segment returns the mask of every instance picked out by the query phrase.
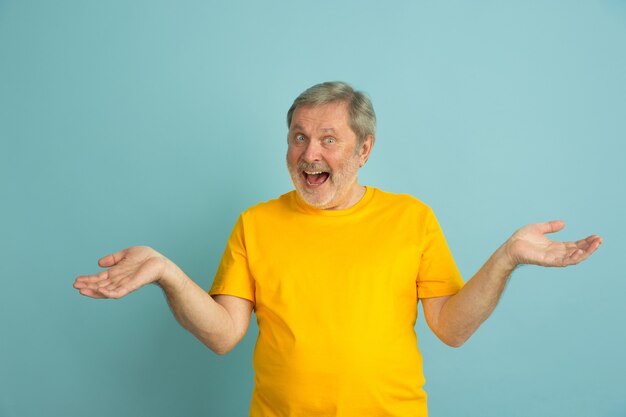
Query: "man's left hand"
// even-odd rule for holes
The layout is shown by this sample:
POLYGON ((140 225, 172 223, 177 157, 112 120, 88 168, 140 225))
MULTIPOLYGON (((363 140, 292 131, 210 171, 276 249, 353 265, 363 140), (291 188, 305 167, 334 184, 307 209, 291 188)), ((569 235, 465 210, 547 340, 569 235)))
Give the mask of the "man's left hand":
POLYGON ((575 242, 559 242, 549 240, 544 234, 557 232, 563 229, 565 225, 563 221, 557 220, 544 223, 526 225, 514 233, 505 244, 506 253, 513 265, 530 264, 553 267, 563 267, 579 263, 589 257, 601 244, 603 240, 600 236, 593 235, 575 242))

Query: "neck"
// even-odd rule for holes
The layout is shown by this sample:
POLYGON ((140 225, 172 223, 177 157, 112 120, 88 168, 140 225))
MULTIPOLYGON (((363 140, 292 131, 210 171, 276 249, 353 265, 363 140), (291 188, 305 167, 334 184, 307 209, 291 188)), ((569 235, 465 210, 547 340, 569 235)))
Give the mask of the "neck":
POLYGON ((329 210, 348 209, 352 207, 358 203, 364 196, 366 191, 366 187, 358 184, 356 181, 354 185, 347 194, 346 198, 345 203, 329 209, 329 210))

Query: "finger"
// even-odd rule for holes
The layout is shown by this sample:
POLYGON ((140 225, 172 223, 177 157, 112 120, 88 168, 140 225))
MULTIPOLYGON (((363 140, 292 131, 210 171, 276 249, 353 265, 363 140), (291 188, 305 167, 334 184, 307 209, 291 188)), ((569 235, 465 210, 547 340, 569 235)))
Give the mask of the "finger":
POLYGON ((104 296, 104 297, 114 299, 118 299, 128 294, 128 292, 123 289, 111 289, 101 288, 97 290, 104 296))
POLYGON ((592 235, 585 239, 589 244, 598 244, 598 246, 602 244, 603 240, 603 238, 599 236, 595 235, 592 235))
POLYGON ((101 288, 106 287, 104 286, 109 285, 107 281, 107 283, 95 282, 79 282, 74 285, 74 288, 81 289, 88 289, 92 290, 97 291, 101 288))
POLYGON ((96 274, 86 275, 80 276, 76 278, 75 282, 80 283, 96 283, 107 279, 109 274, 108 275, 108 271, 101 271, 100 273, 96 274))
POLYGON ((104 267, 109 267, 114 265, 124 258, 125 254, 126 256, 127 249, 125 249, 120 251, 113 254, 108 255, 101 258, 98 261, 99 266, 104 267))
POLYGON ((116 282, 111 282, 104 286, 99 287, 98 290, 99 291, 113 292, 118 291, 124 287, 123 283, 119 281, 114 281, 116 282))
POLYGON ((601 244, 602 240, 598 237, 598 238, 593 240, 591 243, 587 244, 585 248, 580 248, 575 251, 571 255, 567 260, 568 261, 568 265, 577 264, 583 261, 593 254, 598 248, 601 244))
POLYGON ((77 280, 74 285, 74 288, 81 289, 89 289, 95 291, 99 291, 99 289, 109 286, 115 283, 119 278, 113 274, 111 270, 106 270, 96 275, 84 277, 86 278, 79 280, 77 280))
POLYGON ((582 250, 590 255, 592 253, 601 245, 602 241, 602 239, 598 237, 593 237, 595 238, 587 238, 576 242, 575 244, 577 248, 582 250))
POLYGON ((147 265, 143 265, 135 274, 125 274, 113 277, 108 281, 103 282, 101 286, 97 290, 104 290, 104 293, 113 298, 118 298, 126 295, 131 292, 132 292, 153 281, 154 281, 154 269, 147 265))
POLYGON ((603 241, 604 240, 600 237, 598 237, 591 242, 590 242, 587 248, 586 247, 586 252, 590 255, 594 252, 599 248, 603 241))
POLYGON ((565 248, 568 253, 575 251, 577 249, 581 248, 581 246, 585 245, 585 243, 581 244, 578 243, 580 242, 563 242, 563 244, 565 248))
POLYGON ((586 246, 588 247, 580 248, 575 252, 571 255, 573 256, 580 262, 585 259, 589 257, 595 250, 596 249, 590 246, 586 246))
POLYGON ((133 276, 127 276, 111 282, 108 285, 98 288, 98 291, 102 291, 112 298, 119 298, 124 296, 138 289, 142 286, 146 284, 142 282, 142 278, 138 275, 133 276))
POLYGON ((561 230, 565 227, 565 225, 564 221, 560 220, 554 220, 552 221, 547 222, 543 223, 540 223, 536 225, 541 233, 544 234, 549 233, 553 233, 557 232, 561 230))
POLYGON ((601 241, 602 240, 599 236, 595 235, 591 235, 583 239, 581 239, 575 242, 576 246, 581 248, 585 248, 591 245, 595 242, 599 240, 601 241))
POLYGON ((567 259, 567 264, 570 265, 577 264, 584 260, 589 255, 585 251, 581 249, 577 249, 572 253, 570 255, 567 259))
POLYGON ((103 271, 100 273, 95 275, 91 275, 78 277, 75 281, 73 286, 78 289, 83 288, 97 289, 99 286, 103 286, 107 281, 109 277, 108 271, 103 271))
POLYGON ((85 288, 79 290, 80 294, 88 297, 93 298, 99 299, 106 298, 102 293, 96 290, 85 288))
POLYGON ((102 289, 110 291, 117 289, 123 286, 125 282, 127 282, 130 277, 129 274, 117 274, 115 275, 111 275, 109 279, 96 284, 98 290, 102 290, 102 289))

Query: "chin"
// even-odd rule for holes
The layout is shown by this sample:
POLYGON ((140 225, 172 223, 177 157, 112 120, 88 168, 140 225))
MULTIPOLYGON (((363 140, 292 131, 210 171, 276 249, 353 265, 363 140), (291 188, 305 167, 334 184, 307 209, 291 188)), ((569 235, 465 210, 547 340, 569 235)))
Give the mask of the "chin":
POLYGON ((298 191, 299 195, 306 204, 317 209, 325 209, 331 206, 332 200, 327 198, 325 199, 320 197, 308 195, 304 193, 298 191))
POLYGON ((308 205, 314 208, 319 209, 327 209, 333 206, 334 195, 330 193, 324 193, 320 195, 317 193, 309 193, 304 190, 300 187, 296 187, 296 190, 301 199, 308 205))

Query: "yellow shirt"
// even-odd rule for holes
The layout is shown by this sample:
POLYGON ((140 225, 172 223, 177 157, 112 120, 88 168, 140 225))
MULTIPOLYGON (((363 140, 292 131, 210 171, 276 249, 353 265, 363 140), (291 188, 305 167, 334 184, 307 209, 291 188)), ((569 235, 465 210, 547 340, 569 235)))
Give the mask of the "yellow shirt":
POLYGON ((414 327, 417 315, 418 298, 450 295, 457 292, 463 284, 436 219, 430 208, 411 196, 387 193, 368 186, 364 197, 353 207, 343 210, 318 210, 306 205, 294 191, 249 209, 241 215, 228 242, 210 294, 228 294, 253 301, 259 332, 254 354, 255 383, 250 412, 251 417, 322 417, 427 416, 426 395, 422 388, 424 380, 414 327))

